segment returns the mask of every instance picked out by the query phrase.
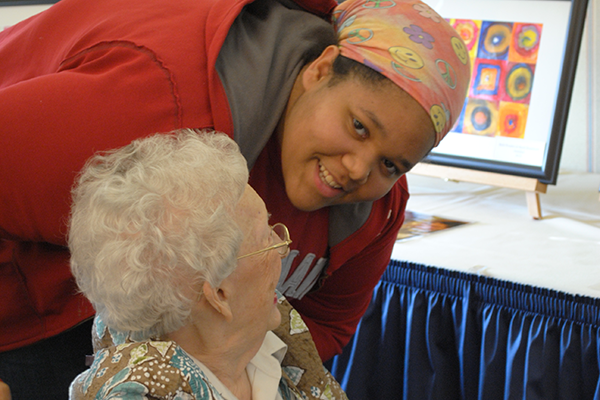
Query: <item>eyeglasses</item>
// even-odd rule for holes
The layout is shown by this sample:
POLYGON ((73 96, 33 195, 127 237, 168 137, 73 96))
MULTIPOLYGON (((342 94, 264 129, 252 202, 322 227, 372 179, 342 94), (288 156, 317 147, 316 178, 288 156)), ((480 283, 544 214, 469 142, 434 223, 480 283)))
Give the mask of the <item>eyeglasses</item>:
POLYGON ((289 231, 285 225, 281 223, 278 223, 270 227, 277 237, 282 241, 278 243, 261 250, 256 251, 236 258, 239 259, 238 260, 275 249, 277 249, 279 254, 281 258, 285 258, 289 254, 290 250, 289 245, 293 242, 290 238, 289 231))

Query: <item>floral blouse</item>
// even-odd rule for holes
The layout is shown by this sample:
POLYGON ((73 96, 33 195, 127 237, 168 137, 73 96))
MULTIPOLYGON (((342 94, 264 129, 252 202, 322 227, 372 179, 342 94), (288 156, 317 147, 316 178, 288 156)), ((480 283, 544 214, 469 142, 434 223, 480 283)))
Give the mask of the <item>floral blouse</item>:
MULTIPOLYGON (((96 316, 93 332, 93 338, 95 354, 93 363, 89 369, 78 376, 70 386, 70 399, 103 400, 113 399, 134 400, 153 400, 158 399, 181 400, 230 400, 222 397, 192 358, 173 341, 152 340, 132 341, 128 333, 118 332, 107 327, 100 318, 96 316)), ((294 308, 280 295, 278 305, 282 315, 282 324, 273 332, 289 347, 282 363, 282 377, 279 384, 279 393, 284 400, 348 400, 338 383, 323 366, 307 326, 294 308)))

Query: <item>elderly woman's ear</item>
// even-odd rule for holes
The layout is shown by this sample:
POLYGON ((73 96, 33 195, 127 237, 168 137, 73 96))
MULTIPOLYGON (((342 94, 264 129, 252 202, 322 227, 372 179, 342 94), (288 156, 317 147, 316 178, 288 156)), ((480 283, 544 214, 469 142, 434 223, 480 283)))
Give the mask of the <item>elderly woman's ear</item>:
POLYGON ((210 306, 217 312, 222 315, 229 322, 233 320, 233 316, 229 301, 229 295, 227 291, 219 287, 215 288, 207 282, 204 282, 202 289, 202 293, 208 304, 210 306))

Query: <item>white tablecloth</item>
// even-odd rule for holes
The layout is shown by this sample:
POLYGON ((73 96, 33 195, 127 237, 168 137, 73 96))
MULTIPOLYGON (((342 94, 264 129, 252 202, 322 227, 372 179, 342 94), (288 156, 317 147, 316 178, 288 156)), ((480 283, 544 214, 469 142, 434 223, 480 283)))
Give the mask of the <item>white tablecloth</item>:
POLYGON ((535 220, 529 215, 525 193, 517 190, 460 182, 448 182, 441 179, 408 174, 411 197, 408 203, 408 210, 471 222, 473 223, 425 235, 415 239, 397 242, 391 258, 460 271, 476 273, 501 279, 593 297, 600 297, 600 205, 599 196, 600 174, 569 173, 561 171, 556 186, 550 184, 546 194, 540 194, 543 219, 535 220))

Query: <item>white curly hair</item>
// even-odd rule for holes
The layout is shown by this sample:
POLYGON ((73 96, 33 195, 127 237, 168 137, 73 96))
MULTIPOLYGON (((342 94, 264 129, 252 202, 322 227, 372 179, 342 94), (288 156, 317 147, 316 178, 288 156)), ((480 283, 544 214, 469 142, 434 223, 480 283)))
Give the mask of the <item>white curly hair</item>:
POLYGON ((212 131, 195 131, 186 129, 136 140, 122 148, 94 155, 87 163, 78 178, 72 192, 73 200, 68 241, 71 254, 71 267, 80 289, 109 327, 122 331, 131 331, 134 338, 141 339, 158 336, 177 330, 185 324, 191 310, 192 289, 205 280, 216 288, 237 266, 236 256, 243 238, 241 230, 235 221, 235 208, 243 193, 248 179, 248 167, 236 143, 224 134, 212 131))

